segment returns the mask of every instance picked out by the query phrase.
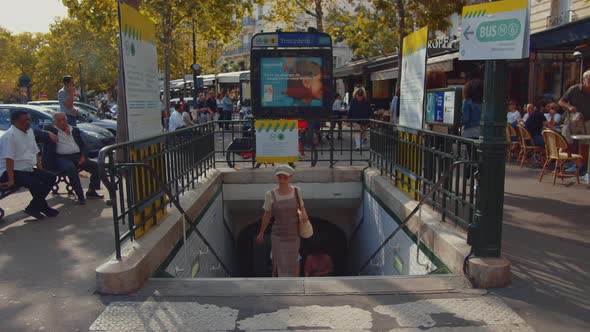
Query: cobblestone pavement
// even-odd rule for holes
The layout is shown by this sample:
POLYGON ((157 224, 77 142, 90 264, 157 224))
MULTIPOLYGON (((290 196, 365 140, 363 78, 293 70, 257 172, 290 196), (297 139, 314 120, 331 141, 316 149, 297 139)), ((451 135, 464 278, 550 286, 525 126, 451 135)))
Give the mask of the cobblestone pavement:
POLYGON ((105 310, 90 327, 91 331, 289 331, 297 330, 318 331, 420 331, 426 328, 431 331, 535 331, 499 299, 493 296, 479 296, 456 294, 430 294, 418 296, 391 295, 383 296, 331 296, 283 297, 195 298, 178 297, 174 298, 151 297, 144 300, 129 298, 124 301, 118 300, 110 303, 105 310))

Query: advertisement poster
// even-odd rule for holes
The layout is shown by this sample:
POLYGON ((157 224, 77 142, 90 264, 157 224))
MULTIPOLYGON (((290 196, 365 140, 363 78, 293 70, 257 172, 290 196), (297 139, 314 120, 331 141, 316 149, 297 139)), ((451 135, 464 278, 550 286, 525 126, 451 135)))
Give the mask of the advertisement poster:
POLYGON ((428 38, 428 27, 425 27, 413 33, 404 38, 402 50, 402 69, 400 103, 400 114, 399 125, 417 129, 422 129, 425 84, 426 64, 426 49, 428 38))
POLYGON ((455 92, 448 91, 450 92, 445 92, 444 97, 444 119, 443 121, 445 124, 452 125, 454 124, 455 108, 455 101, 456 96, 455 92))
POLYGON ((434 91, 427 93, 426 114, 425 122, 430 123, 434 123, 450 125, 454 125, 456 95, 455 91, 434 91))
POLYGON ((298 120, 258 120, 255 122, 256 132, 256 161, 262 163, 270 163, 274 162, 281 163, 293 162, 298 161, 299 157, 298 144, 298 120))
POLYGON ((323 84, 322 80, 323 66, 322 57, 280 57, 276 58, 270 57, 261 59, 261 77, 262 107, 291 107, 322 106, 323 98, 323 84))
POLYGON ((143 139, 161 133, 160 112, 161 105, 159 95, 157 51, 155 44, 155 24, 136 10, 126 4, 120 3, 120 28, 121 48, 123 64, 125 95, 127 111, 127 119, 129 140, 143 139))

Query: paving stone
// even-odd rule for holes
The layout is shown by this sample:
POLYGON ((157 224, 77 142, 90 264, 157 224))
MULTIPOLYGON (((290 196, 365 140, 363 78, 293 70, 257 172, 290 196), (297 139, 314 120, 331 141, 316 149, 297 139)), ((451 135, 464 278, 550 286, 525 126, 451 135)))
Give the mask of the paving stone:
POLYGON ((234 329, 239 310, 207 304, 204 305, 194 302, 112 302, 90 327, 90 331, 196 331, 225 331, 234 329))
POLYGON ((450 313, 461 319, 468 321, 473 321, 475 326, 482 322, 488 325, 525 324, 523 320, 499 299, 492 297, 479 297, 477 298, 453 299, 430 299, 396 305, 380 306, 376 307, 375 311, 395 318, 401 327, 432 327, 436 325, 436 321, 432 318, 431 314, 437 314, 450 313))

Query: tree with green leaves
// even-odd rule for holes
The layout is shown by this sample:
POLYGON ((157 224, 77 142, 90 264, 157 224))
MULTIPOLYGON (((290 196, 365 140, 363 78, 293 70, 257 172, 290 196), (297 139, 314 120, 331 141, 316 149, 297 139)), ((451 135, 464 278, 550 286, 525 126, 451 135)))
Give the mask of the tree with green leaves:
POLYGON ((400 44, 406 35, 421 27, 428 25, 430 31, 443 31, 450 27, 449 17, 454 13, 460 12, 466 0, 372 0, 367 2, 352 1, 351 3, 356 3, 352 12, 339 10, 331 11, 326 20, 328 28, 327 32, 337 39, 344 40, 347 45, 352 47, 356 57, 368 57, 386 54, 391 54, 397 51, 401 53, 400 44))
MULTIPOLYGON (((278 24, 275 28, 282 28, 286 30, 299 30, 306 29, 310 18, 315 24, 315 28, 322 33, 324 29, 325 13, 336 7, 336 0, 267 0, 266 2, 270 9, 269 14, 264 17, 267 22, 274 22, 278 24)), ((339 1, 338 3, 343 3, 339 1)))
POLYGON ((103 32, 94 30, 91 26, 79 19, 71 18, 66 18, 56 21, 50 28, 50 32, 44 36, 43 43, 38 49, 38 60, 36 67, 40 91, 46 92, 51 99, 57 98, 57 92, 62 84, 62 77, 67 74, 77 77, 76 81, 85 86, 81 86, 85 91, 92 90, 99 92, 111 91, 116 81, 117 69, 117 49, 113 45, 113 37, 103 32))
POLYGON ((32 96, 38 95, 40 85, 39 83, 42 78, 37 72, 36 68, 38 61, 38 51, 45 41, 45 35, 40 33, 31 33, 27 32, 14 34, 4 28, 0 28, 0 47, 3 51, 3 55, 0 59, 0 99, 8 99, 12 96, 16 96, 18 92, 17 84, 20 76, 24 73, 31 78, 33 85, 32 96))

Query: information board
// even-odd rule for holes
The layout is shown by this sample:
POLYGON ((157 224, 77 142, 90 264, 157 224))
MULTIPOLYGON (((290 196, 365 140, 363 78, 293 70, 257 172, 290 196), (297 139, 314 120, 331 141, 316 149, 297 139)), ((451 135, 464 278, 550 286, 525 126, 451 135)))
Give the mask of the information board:
POLYGON ((256 136, 256 161, 260 163, 282 163, 295 162, 299 160, 298 147, 298 120, 255 120, 256 136))
POLYGON ((155 28, 155 24, 149 19, 133 8, 123 3, 119 3, 120 15, 120 49, 123 61, 122 65, 124 76, 124 82, 128 135, 128 140, 136 140, 146 138, 161 133, 160 92, 158 76, 158 67, 155 28))
POLYGON ((402 67, 400 95, 400 116, 399 125, 417 129, 422 129, 423 119, 424 91, 426 70, 426 54, 428 38, 428 27, 425 27, 409 35, 403 39, 402 54, 402 67))

